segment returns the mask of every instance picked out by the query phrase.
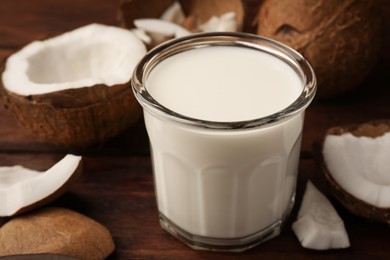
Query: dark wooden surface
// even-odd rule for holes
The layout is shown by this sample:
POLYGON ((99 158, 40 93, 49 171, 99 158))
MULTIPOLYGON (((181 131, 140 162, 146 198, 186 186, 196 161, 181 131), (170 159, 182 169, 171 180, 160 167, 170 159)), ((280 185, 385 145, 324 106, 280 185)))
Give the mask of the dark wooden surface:
MULTIPOLYGON (((376 69, 363 85, 352 93, 333 101, 314 102, 307 111, 299 173, 297 196, 297 202, 288 223, 280 236, 259 246, 241 254, 234 254, 194 251, 178 241, 159 227, 147 137, 142 120, 129 130, 105 144, 78 151, 69 151, 40 142, 18 125, 0 103, 0 166, 19 164, 42 170, 47 168, 68 152, 78 152, 84 155, 84 173, 80 180, 63 196, 50 205, 67 207, 82 213, 100 222, 112 232, 117 249, 110 259, 325 259, 389 259, 390 226, 383 224, 373 223, 352 215, 342 208, 335 200, 331 200, 345 222, 352 246, 348 249, 319 252, 302 248, 291 229, 291 222, 295 219, 306 181, 310 179, 327 195, 326 190, 313 159, 311 146, 314 141, 326 128, 342 124, 359 123, 374 119, 390 118, 390 89, 388 81, 388 73, 390 66, 388 35, 389 31, 387 26, 385 46, 381 59, 376 69)), ((4 58, 12 52, 33 40, 72 29, 93 22, 116 25, 117 1, 109 0, 33 0, 0 0, 0 59, 4 58)), ((0 218, 0 224, 6 220, 0 218)))

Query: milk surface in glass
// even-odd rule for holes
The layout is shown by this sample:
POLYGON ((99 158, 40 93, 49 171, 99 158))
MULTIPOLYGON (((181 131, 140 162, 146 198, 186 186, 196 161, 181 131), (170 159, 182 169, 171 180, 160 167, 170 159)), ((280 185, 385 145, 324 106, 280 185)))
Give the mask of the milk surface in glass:
MULTIPOLYGON (((263 240, 276 235, 280 230, 280 226, 292 207, 294 199, 304 113, 300 112, 264 127, 232 130, 202 128, 173 121, 144 109, 144 118, 150 141, 158 206, 164 228, 194 248, 222 250, 242 251, 236 243, 250 244, 257 235, 263 240)), ((144 87, 155 100, 163 106, 181 115, 196 119, 217 122, 240 122, 269 116, 284 109, 290 105, 303 93, 303 80, 291 66, 270 54, 249 48, 233 46, 208 46, 184 51, 164 59, 154 66, 145 80, 144 87)))

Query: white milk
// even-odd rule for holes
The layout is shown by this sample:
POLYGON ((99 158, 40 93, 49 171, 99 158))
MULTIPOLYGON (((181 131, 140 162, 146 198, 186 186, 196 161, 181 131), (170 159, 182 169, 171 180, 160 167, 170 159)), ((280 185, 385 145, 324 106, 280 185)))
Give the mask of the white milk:
MULTIPOLYGON (((145 121, 151 144, 157 196, 159 212, 183 230, 195 235, 216 238, 238 238, 248 236, 265 230, 275 224, 278 225, 289 212, 294 197, 302 126, 304 116, 302 112, 293 117, 263 128, 248 130, 214 130, 198 128, 170 121, 151 114, 145 110, 145 121)), ((271 55, 245 48, 215 46, 182 52, 164 60, 152 70, 145 84, 146 88, 159 103, 176 112, 194 118, 212 121, 238 121, 254 119, 270 115, 287 107, 302 93, 303 83, 292 68, 271 55)))
POLYGON ((176 112, 187 116, 210 121, 240 121, 260 118, 282 110, 295 101, 301 93, 303 88, 302 83, 297 74, 289 65, 268 54, 246 48, 217 46, 188 51, 172 57, 164 61, 152 71, 147 80, 146 85, 147 90, 159 103, 176 112))

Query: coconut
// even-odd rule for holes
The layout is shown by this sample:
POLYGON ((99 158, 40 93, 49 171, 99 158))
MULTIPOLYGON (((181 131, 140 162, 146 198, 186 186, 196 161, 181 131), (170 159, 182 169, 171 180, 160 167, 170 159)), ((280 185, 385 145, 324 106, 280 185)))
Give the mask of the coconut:
POLYGON ((69 154, 50 168, 43 172, 37 171, 20 166, 9 166, 0 167, 0 217, 17 215, 44 205, 54 200, 66 192, 69 186, 76 181, 82 171, 81 157, 69 154))
POLYGON ((301 52, 311 64, 316 72, 318 83, 317 97, 322 98, 331 98, 347 92, 362 84, 374 67, 380 54, 380 46, 382 35, 382 18, 378 9, 378 1, 352 0, 341 1, 337 0, 324 0, 314 1, 300 0, 296 1, 284 0, 264 0, 256 18, 258 34, 267 37, 280 41, 301 52))
MULTIPOLYGON (((86 216, 71 210, 62 208, 44 208, 31 213, 13 218, 0 229, 0 256, 24 254, 58 254, 78 259, 104 259, 114 251, 115 247, 111 234, 104 226, 92 219, 86 216)), ((35 259, 46 259, 44 257, 35 259)), ((49 258, 53 260, 58 258, 49 258)))
POLYGON ((358 125, 349 125, 330 128, 323 137, 316 141, 313 145, 316 157, 316 161, 319 166, 328 186, 330 191, 341 204, 352 213, 361 217, 380 222, 390 223, 390 167, 389 162, 390 140, 390 120, 380 120, 378 121, 373 121, 358 125))
POLYGON ((236 22, 238 30, 243 29, 244 17, 244 6, 241 0, 226 0, 222 1, 218 0, 182 0, 178 1, 172 0, 160 0, 148 1, 148 4, 141 0, 121 0, 119 7, 119 21, 122 26, 126 28, 134 28, 134 20, 146 18, 156 18, 170 21, 182 24, 186 23, 186 19, 195 20, 191 23, 195 23, 190 27, 197 28, 199 24, 203 24, 213 17, 219 17, 231 12, 235 14, 234 18, 236 22), (175 3, 179 3, 185 15, 184 21, 181 17, 180 10, 175 3))
POLYGON ((186 36, 192 34, 188 30, 177 24, 173 22, 162 20, 164 19, 146 18, 142 19, 138 19, 134 20, 134 24, 137 28, 131 30, 143 41, 151 48, 161 43, 170 39, 175 38, 186 36))
POLYGON ((70 147, 80 147, 103 142, 123 131, 137 121, 141 114, 141 109, 134 97, 129 84, 133 69, 137 63, 146 52, 146 47, 133 33, 118 27, 95 24, 90 24, 52 38, 40 41, 34 41, 8 57, 1 67, 2 80, 0 86, 0 93, 5 102, 5 106, 13 113, 20 124, 38 136, 41 140, 54 144, 70 147))
POLYGON ((343 222, 335 209, 329 200, 316 188, 312 182, 308 181, 301 206, 298 213, 297 220, 292 225, 293 230, 304 248, 319 250, 323 250, 345 248, 350 246, 349 238, 343 222))

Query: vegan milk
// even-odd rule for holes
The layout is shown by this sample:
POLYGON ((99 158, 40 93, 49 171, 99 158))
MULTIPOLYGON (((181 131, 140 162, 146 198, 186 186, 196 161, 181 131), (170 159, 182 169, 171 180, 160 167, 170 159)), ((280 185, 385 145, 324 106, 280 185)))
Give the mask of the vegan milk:
MULTIPOLYGON (((256 234, 281 223, 293 204, 303 121, 303 111, 294 116, 260 128, 233 130, 220 130, 195 127, 176 122, 145 111, 144 117, 151 145, 158 206, 160 213, 183 230, 195 235, 216 238, 238 238, 256 234)), ((257 119, 281 111, 294 102, 302 92, 303 84, 297 73, 288 65, 272 55, 256 50, 235 46, 208 46, 179 53, 163 60, 154 67, 146 80, 145 87, 155 100, 169 109, 185 116, 207 121, 232 122, 257 119)))

